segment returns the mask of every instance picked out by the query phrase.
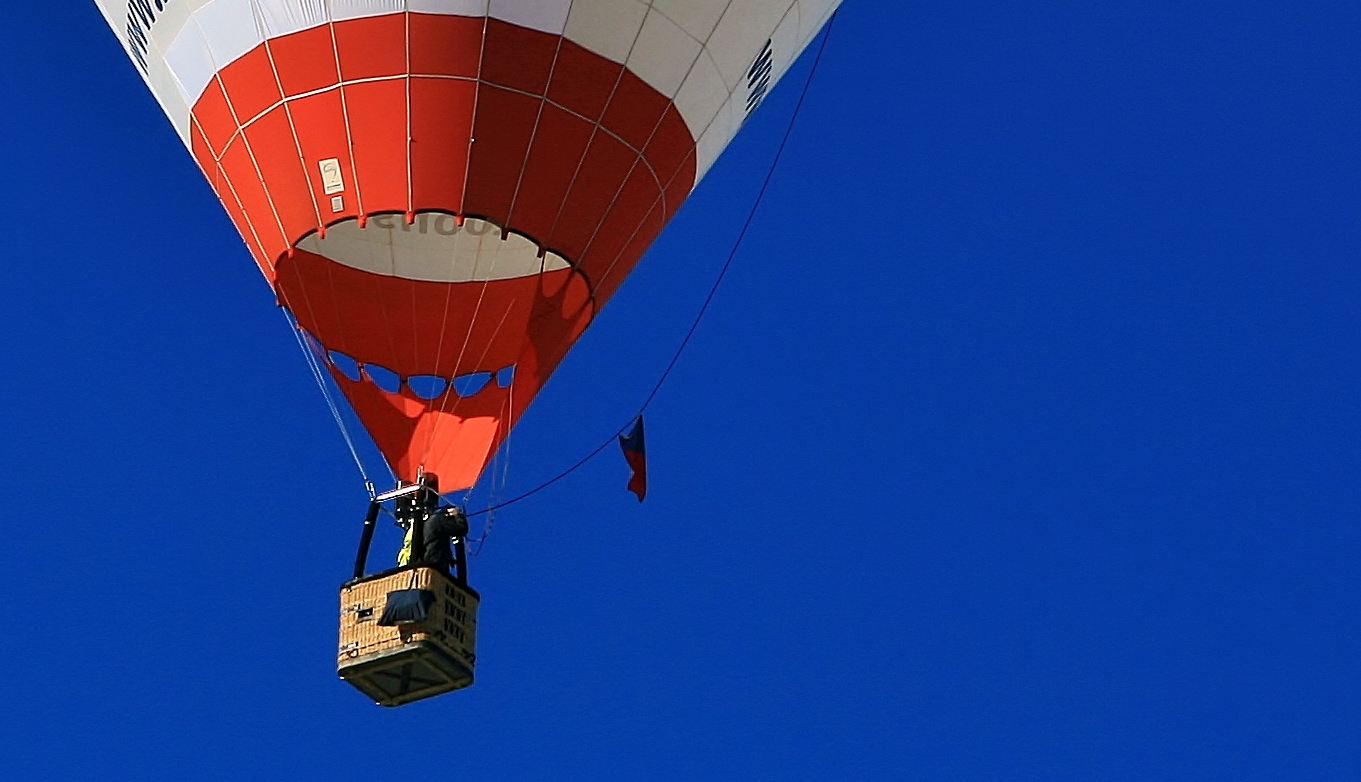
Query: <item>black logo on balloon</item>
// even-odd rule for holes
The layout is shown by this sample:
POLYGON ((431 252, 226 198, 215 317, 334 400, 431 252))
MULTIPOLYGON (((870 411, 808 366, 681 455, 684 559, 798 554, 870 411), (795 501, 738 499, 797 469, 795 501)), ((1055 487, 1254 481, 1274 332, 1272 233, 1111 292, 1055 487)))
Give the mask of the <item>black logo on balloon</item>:
POLYGON ((749 114, 760 104, 767 94, 771 85, 773 62, 772 41, 768 39, 747 73, 747 82, 749 91, 746 103, 746 112, 749 114))

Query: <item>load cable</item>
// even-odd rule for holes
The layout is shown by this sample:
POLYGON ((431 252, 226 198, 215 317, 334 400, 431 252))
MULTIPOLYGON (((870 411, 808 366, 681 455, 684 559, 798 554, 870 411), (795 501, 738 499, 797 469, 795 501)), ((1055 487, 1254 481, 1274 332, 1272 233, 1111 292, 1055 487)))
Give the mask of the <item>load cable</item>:
POLYGON ((658 394, 696 332, 734 260, 761 204, 784 152, 823 56, 836 16, 835 11, 829 19, 813 62, 786 129, 747 217, 726 259, 692 323, 662 374, 635 414, 611 436, 571 466, 532 489, 504 501, 491 503, 485 508, 466 515, 472 517, 488 514, 524 500, 546 489, 572 474, 601 453, 618 439, 649 406, 658 394))
POLYGON ((326 379, 326 371, 320 364, 318 358, 309 347, 303 330, 286 307, 282 311, 296 339, 311 372, 339 429, 347 447, 360 473, 371 501, 377 494, 376 488, 359 453, 355 440, 344 420, 340 407, 333 395, 326 379))

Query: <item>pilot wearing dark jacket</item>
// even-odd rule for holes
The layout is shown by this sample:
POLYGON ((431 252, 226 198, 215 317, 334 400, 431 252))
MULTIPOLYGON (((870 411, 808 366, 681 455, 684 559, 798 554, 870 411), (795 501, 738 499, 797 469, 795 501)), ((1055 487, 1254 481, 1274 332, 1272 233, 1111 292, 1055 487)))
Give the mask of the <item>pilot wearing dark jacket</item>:
MULTIPOLYGON (((461 539, 467 535, 469 528, 467 517, 461 510, 451 507, 436 509, 426 517, 422 525, 423 529, 424 553, 421 564, 432 566, 448 572, 455 562, 451 544, 454 539, 461 539)), ((408 525, 402 548, 397 559, 399 566, 410 565, 412 530, 408 525)))

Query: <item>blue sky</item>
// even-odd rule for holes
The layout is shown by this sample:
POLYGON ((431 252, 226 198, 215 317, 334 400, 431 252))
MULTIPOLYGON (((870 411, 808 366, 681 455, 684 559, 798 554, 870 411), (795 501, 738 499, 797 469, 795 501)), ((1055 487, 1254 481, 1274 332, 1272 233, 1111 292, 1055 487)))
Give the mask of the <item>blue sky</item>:
MULTIPOLYGON (((1361 6, 1342 2, 1025 3, 848 1, 841 13, 782 165, 711 312, 648 414, 651 493, 641 507, 624 489, 628 471, 614 451, 501 515, 471 574, 482 595, 478 681, 473 689, 393 711, 377 708, 333 676, 337 587, 347 574, 365 505, 364 488, 270 293, 210 191, 90 2, 25 4, 8 9, 12 34, 1 52, 6 283, 0 290, 5 366, 0 395, 9 621, 0 650, 9 690, 0 711, 0 776, 16 779, 358 779, 431 772, 469 780, 598 779, 1355 779, 1361 772, 1361 531, 1358 526, 1361 251, 1361 6)), ((807 57, 770 97, 536 401, 511 440, 503 496, 536 486, 611 435, 649 392, 716 276, 759 187, 810 63, 807 57)))

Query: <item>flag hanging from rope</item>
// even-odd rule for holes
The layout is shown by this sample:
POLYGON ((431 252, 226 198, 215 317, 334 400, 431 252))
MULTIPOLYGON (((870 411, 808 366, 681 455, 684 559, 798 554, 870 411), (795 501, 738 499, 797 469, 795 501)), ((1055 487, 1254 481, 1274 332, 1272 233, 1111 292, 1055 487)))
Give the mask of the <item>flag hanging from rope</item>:
POLYGON ((626 488, 637 496, 639 501, 643 501, 646 493, 647 483, 643 420, 641 414, 635 421, 629 434, 619 434, 619 440, 625 458, 632 470, 632 474, 626 488))

